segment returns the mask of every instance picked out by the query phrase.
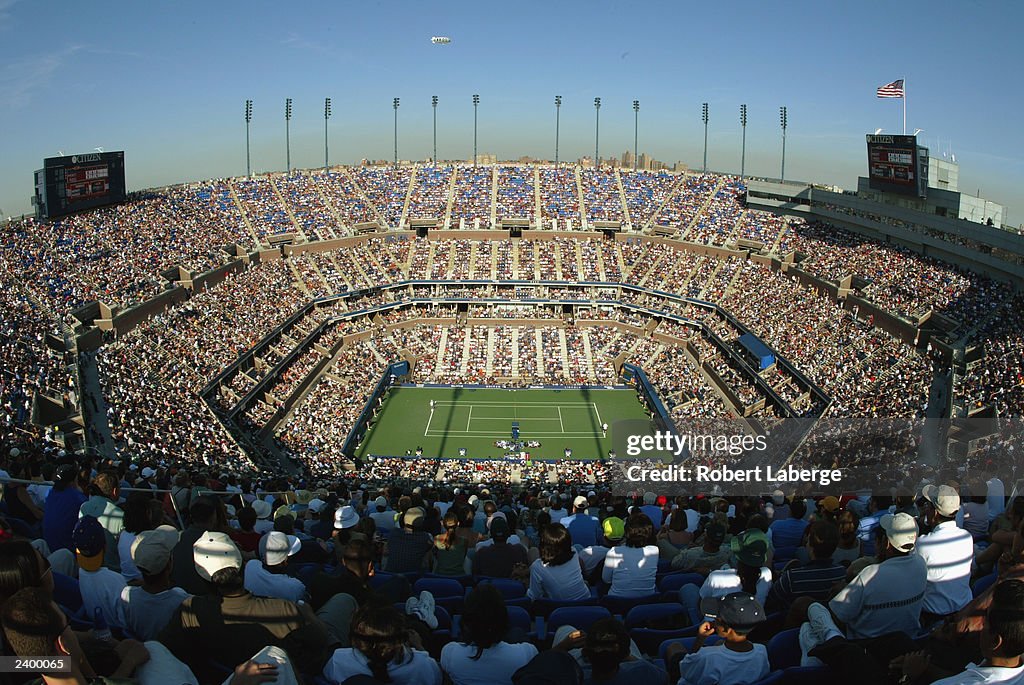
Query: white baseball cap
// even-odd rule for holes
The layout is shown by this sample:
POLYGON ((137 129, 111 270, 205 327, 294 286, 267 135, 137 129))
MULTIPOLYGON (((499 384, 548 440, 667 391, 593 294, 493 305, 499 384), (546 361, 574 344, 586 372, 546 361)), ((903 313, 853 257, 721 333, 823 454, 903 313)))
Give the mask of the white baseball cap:
POLYGON ((263 500, 258 499, 253 501, 251 505, 259 519, 266 519, 270 516, 272 509, 271 504, 263 500))
POLYGON ((259 544, 260 555, 268 566, 276 566, 286 562, 289 557, 298 553, 302 549, 301 541, 295 536, 276 531, 272 531, 261 538, 259 544))
POLYGON ((578 495, 573 502, 573 507, 578 508, 587 506, 589 503, 587 497, 582 495, 578 495))
POLYGON ((386 498, 382 496, 378 496, 374 501, 375 506, 380 507, 388 507, 388 502, 386 498))
POLYGON ((314 498, 309 502, 308 507, 309 510, 315 513, 320 513, 326 505, 325 501, 319 498, 314 498))
POLYGON ((934 485, 928 485, 923 488, 922 496, 932 504, 939 515, 946 517, 952 517, 959 511, 961 504, 960 496, 955 489, 947 485, 941 485, 937 487, 934 485))
POLYGON ((880 519, 880 526, 886 533, 888 539, 894 548, 902 552, 909 552, 914 549, 919 530, 916 520, 908 514, 901 512, 896 514, 887 514, 880 519))
POLYGON ((226 533, 211 531, 205 531, 193 545, 193 557, 198 575, 205 580, 210 581, 216 572, 225 568, 242 568, 242 556, 238 548, 226 533))
POLYGON ((141 469, 141 476, 144 478, 150 478, 156 475, 156 471, 148 466, 141 469))

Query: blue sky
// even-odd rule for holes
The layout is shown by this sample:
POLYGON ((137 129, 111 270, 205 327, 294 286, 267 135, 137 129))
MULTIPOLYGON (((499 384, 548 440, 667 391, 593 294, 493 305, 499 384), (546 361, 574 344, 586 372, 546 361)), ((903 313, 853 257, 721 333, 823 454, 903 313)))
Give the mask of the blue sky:
POLYGON ((567 160, 594 153, 594 96, 601 96, 601 156, 633 148, 633 99, 640 99, 640 148, 660 159, 700 167, 703 141, 701 102, 710 105, 709 168, 739 171, 739 104, 748 104, 747 173, 778 176, 780 152, 779 105, 789 107, 786 177, 855 187, 866 166, 865 132, 901 132, 900 101, 875 99, 876 87, 904 76, 908 85, 908 129, 919 128, 933 155, 951 148, 961 165, 961 189, 1009 205, 1009 222, 1021 223, 1019 190, 1024 184, 1024 138, 1018 120, 1021 109, 1019 31, 1024 22, 1024 3, 975 0, 915 2, 612 2, 607 0, 548 2, 204 2, 154 0, 94 3, 0 0, 0 208, 6 215, 29 211, 32 173, 48 155, 124 148, 130 189, 245 173, 243 101, 253 98, 252 149, 254 171, 284 169, 284 98, 293 97, 292 163, 304 168, 323 164, 323 98, 332 97, 331 162, 392 157, 392 97, 399 96, 399 153, 402 158, 426 158, 431 149, 431 94, 438 94, 438 153, 444 159, 472 156, 472 93, 480 93, 479 150, 503 157, 554 156, 554 94, 562 95, 560 156, 567 160), (448 47, 430 44, 433 35, 451 36, 448 47))

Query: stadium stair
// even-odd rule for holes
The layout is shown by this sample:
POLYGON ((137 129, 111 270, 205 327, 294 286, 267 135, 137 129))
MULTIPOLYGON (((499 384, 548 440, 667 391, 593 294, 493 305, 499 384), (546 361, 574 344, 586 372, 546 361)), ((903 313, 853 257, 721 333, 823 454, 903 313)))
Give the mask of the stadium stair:
POLYGON ((725 179, 719 179, 714 188, 708 194, 698 211, 694 215, 690 223, 681 234, 680 239, 687 240, 693 229, 699 222, 701 218, 705 215, 718 192, 725 186, 725 179))
POLYGON ((533 181, 534 194, 535 198, 534 203, 535 203, 534 224, 533 228, 538 229, 542 229, 543 218, 540 185, 540 176, 539 167, 534 167, 533 172, 534 176, 533 181))
POLYGON ((380 210, 370 199, 361 186, 357 183, 355 178, 351 175, 346 167, 339 167, 340 173, 344 174, 353 188, 355 189, 359 197, 365 205, 371 209, 377 220, 380 226, 387 228, 389 225, 385 218, 384 214, 380 210))
POLYGON ((497 224, 497 200, 499 180, 499 167, 495 166, 492 169, 492 177, 489 214, 490 218, 490 228, 496 228, 497 224))
POLYGON ((266 241, 261 241, 253 227, 248 217, 243 204, 237 194, 231 180, 228 180, 228 189, 238 211, 248 231, 252 237, 254 245, 266 245, 266 241))
POLYGON ((614 175, 621 203, 623 214, 623 223, 632 231, 632 223, 627 201, 620 174, 619 169, 615 168, 614 171, 614 175))
POLYGON ((520 328, 512 328, 511 332, 512 338, 511 348, 512 352, 511 363, 511 373, 513 377, 519 377, 519 338, 520 328))
POLYGON ((558 328, 559 347, 559 351, 563 372, 563 376, 568 376, 571 367, 570 366, 565 333, 564 328, 558 328))
MULTIPOLYGON (((455 190, 460 167, 456 166, 452 171, 449 182, 449 187, 447 193, 447 198, 442 226, 446 230, 451 228, 451 217, 455 199, 455 190)), ((456 228, 462 229, 464 226, 463 218, 459 218, 459 224, 456 228)))
POLYGON ((647 219, 643 226, 641 226, 639 230, 646 232, 650 230, 660 216, 666 206, 685 185, 686 174, 678 174, 672 186, 666 194, 663 200, 656 209, 647 219))
POLYGON ((589 228, 587 218, 583 189, 581 169, 577 167, 574 171, 575 173, 575 184, 577 196, 579 204, 579 209, 581 225, 582 229, 585 230, 589 228))
POLYGON ((436 363, 434 373, 435 376, 441 374, 444 369, 445 350, 446 350, 449 329, 447 326, 442 329, 441 336, 437 349, 436 363))
POLYGON ((409 183, 406 192, 401 216, 399 221, 399 225, 395 228, 401 229, 408 225, 408 213, 416 181, 417 167, 414 166, 410 175, 409 183))
POLYGON ((294 215, 290 206, 286 201, 284 196, 281 192, 274 177, 270 175, 270 185, 279 203, 284 209, 292 224, 297 235, 301 238, 302 242, 311 242, 294 215))

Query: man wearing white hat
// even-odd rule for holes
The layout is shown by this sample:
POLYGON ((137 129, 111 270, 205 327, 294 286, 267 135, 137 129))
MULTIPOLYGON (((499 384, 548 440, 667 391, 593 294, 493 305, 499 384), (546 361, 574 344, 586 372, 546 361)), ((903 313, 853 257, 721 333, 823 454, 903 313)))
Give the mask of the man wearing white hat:
POLYGON ((370 518, 374 520, 377 530, 385 534, 396 527, 395 512, 389 509, 388 500, 383 496, 378 496, 373 502, 373 509, 369 515, 370 518))
POLYGON ((915 637, 920 630, 920 614, 927 583, 927 568, 922 558, 913 553, 918 536, 917 522, 907 513, 883 515, 879 523, 885 533, 887 541, 886 549, 879 551, 880 563, 868 566, 832 599, 828 605, 835 617, 846 624, 846 637, 852 640, 878 637, 891 633, 902 632, 915 637))
POLYGON ((178 530, 165 525, 153 530, 142 531, 133 541, 130 550, 131 559, 142 574, 143 586, 128 585, 122 590, 121 599, 124 603, 126 626, 136 638, 144 641, 154 639, 168 623, 177 609, 190 595, 181 588, 171 585, 170 580, 172 551, 179 538, 178 530))
POLYGON ((973 538, 969 532, 958 527, 955 520, 961 504, 959 493, 948 485, 926 485, 922 492, 924 500, 923 513, 926 521, 933 531, 918 538, 914 554, 924 560, 927 567, 927 588, 923 603, 924 621, 933 622, 958 611, 973 599, 970 581, 974 550, 973 538))
POLYGON ((298 579, 287 575, 288 559, 299 552, 303 546, 296 536, 277 531, 273 531, 262 537, 258 546, 261 559, 250 560, 245 564, 244 588, 256 596, 285 599, 295 602, 309 598, 304 584, 298 579))
POLYGON ((268 533, 274 529, 274 524, 271 518, 272 508, 272 504, 261 499, 257 499, 252 502, 252 507, 256 513, 257 519, 253 529, 256 532, 262 534, 268 533))

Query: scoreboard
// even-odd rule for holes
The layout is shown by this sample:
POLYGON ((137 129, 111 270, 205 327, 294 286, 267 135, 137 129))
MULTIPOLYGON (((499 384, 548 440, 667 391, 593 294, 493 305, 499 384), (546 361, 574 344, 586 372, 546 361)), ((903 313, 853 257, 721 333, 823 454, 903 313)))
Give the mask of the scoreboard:
POLYGON ((867 135, 869 187, 875 190, 922 197, 926 197, 928 184, 928 149, 917 145, 916 136, 908 135, 872 135, 867 135))
POLYGON ((36 215, 39 220, 57 218, 76 212, 123 201, 126 195, 124 157, 124 151, 100 152, 44 159, 44 168, 35 172, 35 192, 33 203, 36 207, 36 215))

